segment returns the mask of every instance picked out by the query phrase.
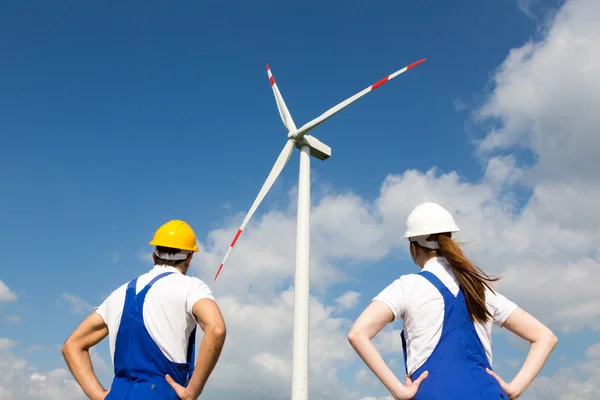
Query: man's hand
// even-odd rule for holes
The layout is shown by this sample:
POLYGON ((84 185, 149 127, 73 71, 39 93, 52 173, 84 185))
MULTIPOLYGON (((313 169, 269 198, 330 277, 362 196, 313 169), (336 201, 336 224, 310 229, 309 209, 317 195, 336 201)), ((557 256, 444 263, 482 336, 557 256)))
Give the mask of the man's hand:
POLYGON ((105 399, 108 395, 110 391, 111 390, 104 390, 99 396, 98 398, 91 400, 105 400, 105 399))
POLYGON ((197 400, 198 397, 194 396, 186 387, 180 385, 176 382, 173 379, 168 373, 165 377, 167 381, 172 387, 176 393, 180 400, 197 400))
POLYGON ((72 374, 86 395, 93 400, 104 400, 108 393, 101 385, 93 371, 91 360, 89 353, 89 349, 105 338, 108 334, 108 328, 101 316, 93 311, 75 330, 62 346, 62 354, 72 374))

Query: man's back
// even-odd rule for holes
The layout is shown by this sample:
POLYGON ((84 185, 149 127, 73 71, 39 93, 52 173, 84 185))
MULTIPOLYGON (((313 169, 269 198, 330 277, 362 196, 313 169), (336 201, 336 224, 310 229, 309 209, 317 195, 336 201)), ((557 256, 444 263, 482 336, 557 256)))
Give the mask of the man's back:
POLYGON ((117 289, 73 331, 62 347, 62 352, 69 369, 87 396, 93 399, 149 400, 154 399, 198 399, 219 358, 226 336, 226 326, 221 312, 208 286, 199 279, 186 276, 194 255, 198 250, 196 235, 188 223, 181 220, 171 220, 158 228, 149 244, 155 248, 152 257, 155 267, 145 274, 131 280, 117 289), (89 350, 108 336, 115 375, 109 390, 104 389, 95 375, 89 355, 89 350), (198 323, 203 333, 196 358, 194 334, 198 323))
MULTIPOLYGON (((169 360, 178 363, 185 362, 189 335, 197 323, 191 311, 194 303, 201 299, 209 299, 214 300, 211 290, 204 282, 197 278, 184 275, 174 267, 157 265, 151 270, 137 278, 136 293, 146 286, 154 277, 165 272, 175 272, 156 282, 147 294, 143 308, 143 315, 145 327, 154 341, 169 360)), ((96 310, 108 327, 111 357, 114 363, 115 345, 125 300, 127 283, 125 283, 111 294, 96 310)))

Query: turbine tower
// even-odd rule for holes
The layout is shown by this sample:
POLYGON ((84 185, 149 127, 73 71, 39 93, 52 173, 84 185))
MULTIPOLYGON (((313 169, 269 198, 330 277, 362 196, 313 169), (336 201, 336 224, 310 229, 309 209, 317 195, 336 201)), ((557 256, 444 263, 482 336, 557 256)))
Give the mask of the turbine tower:
POLYGON ((310 156, 314 157, 320 160, 327 160, 331 155, 331 148, 307 133, 341 110, 371 91, 426 60, 422 59, 389 75, 359 92, 328 110, 320 116, 305 124, 298 129, 293 120, 279 90, 268 64, 266 66, 267 72, 282 121, 288 132, 288 139, 278 157, 268 176, 241 225, 234 237, 219 267, 214 279, 216 280, 238 239, 256 210, 274 183, 288 161, 295 146, 300 150, 300 160, 297 213, 296 257, 294 293, 293 356, 292 389, 292 400, 308 400, 309 344, 310 264, 310 156))

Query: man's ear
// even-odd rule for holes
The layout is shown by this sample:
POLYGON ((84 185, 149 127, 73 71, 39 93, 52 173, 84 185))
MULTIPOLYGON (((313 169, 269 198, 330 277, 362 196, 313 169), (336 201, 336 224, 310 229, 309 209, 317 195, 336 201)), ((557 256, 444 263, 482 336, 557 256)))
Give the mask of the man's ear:
POLYGON ((185 262, 186 267, 189 267, 191 263, 192 258, 193 258, 194 253, 190 253, 186 259, 185 262))
POLYGON ((155 265, 157 261, 157 257, 155 253, 153 251, 152 256, 153 262, 155 265))

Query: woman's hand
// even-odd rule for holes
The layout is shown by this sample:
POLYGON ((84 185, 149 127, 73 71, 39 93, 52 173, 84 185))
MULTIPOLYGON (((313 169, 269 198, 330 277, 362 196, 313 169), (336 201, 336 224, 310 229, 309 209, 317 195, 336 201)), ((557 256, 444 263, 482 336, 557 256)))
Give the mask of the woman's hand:
POLYGON ((492 376, 497 380, 501 387, 509 397, 510 400, 517 400, 520 396, 523 393, 515 387, 512 383, 507 383, 499 376, 493 371, 486 368, 486 372, 492 376))
POLYGON ((419 377, 418 379, 413 382, 407 374, 406 381, 404 385, 394 394, 393 392, 394 400, 412 400, 416 395, 420 385, 424 379, 428 376, 428 371, 424 371, 419 377))

